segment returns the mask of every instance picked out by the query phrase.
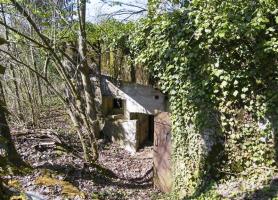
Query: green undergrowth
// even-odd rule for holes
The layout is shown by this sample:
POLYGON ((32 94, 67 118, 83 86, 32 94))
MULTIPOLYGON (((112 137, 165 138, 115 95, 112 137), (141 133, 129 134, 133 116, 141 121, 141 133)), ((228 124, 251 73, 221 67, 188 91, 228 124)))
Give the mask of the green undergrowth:
POLYGON ((7 157, 0 156, 0 178, 1 176, 0 183, 0 192, 1 200, 20 199, 26 199, 23 194, 19 194, 23 189, 19 181, 15 179, 6 179, 2 177, 8 177, 8 176, 12 177, 17 175, 22 176, 32 173, 33 170, 31 166, 27 164, 24 166, 17 166, 14 164, 8 161, 7 157))
MULTIPOLYGON (((247 174, 240 176, 228 176, 222 179, 217 182, 212 182, 205 186, 202 191, 197 192, 191 196, 182 198, 182 200, 222 200, 239 199, 254 200, 252 199, 261 200, 267 200, 269 199, 274 200, 278 200, 278 172, 274 169, 253 169, 253 171, 249 170, 247 174)), ((172 192, 173 193, 159 195, 154 197, 153 199, 164 200, 181 200, 178 193, 172 192)))
POLYGON ((33 169, 32 168, 30 165, 22 166, 17 166, 11 163, 4 157, 0 156, 0 176, 17 175, 25 175, 31 173, 33 169))
POLYGON ((102 200, 111 199, 118 200, 125 199, 126 194, 122 191, 116 191, 118 192, 112 191, 111 191, 107 190, 109 191, 99 192, 95 192, 91 195, 91 199, 94 200, 102 200))
MULTIPOLYGON (((1 200, 27 200, 27 198, 23 191, 24 191, 24 189, 20 182, 15 178, 11 178, 7 179, 1 179, 0 182, 1 186, 0 187, 0 194, 1 200)), ((26 170, 27 169, 22 169, 24 170, 20 170, 20 175, 23 175, 27 173, 28 170, 28 174, 30 169, 26 170)), ((2 174, 4 175, 8 175, 7 173, 2 174)), ((16 175, 14 173, 14 171, 12 175, 16 175)), ((12 174, 8 174, 10 175, 12 174)))
POLYGON ((59 179, 48 176, 41 176, 36 179, 35 184, 45 186, 58 186, 62 188, 62 194, 66 197, 68 197, 73 198, 78 197, 82 199, 86 198, 85 197, 85 194, 79 190, 79 189, 69 182, 67 181, 59 180, 59 179))

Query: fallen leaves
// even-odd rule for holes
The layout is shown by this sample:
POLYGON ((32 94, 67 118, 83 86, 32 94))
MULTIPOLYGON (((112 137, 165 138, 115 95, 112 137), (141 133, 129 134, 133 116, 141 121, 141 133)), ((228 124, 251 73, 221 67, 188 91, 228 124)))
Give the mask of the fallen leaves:
POLYGON ((61 186, 62 188, 62 194, 66 196, 66 197, 70 197, 73 198, 77 196, 84 199, 85 198, 85 194, 78 189, 78 188, 74 186, 70 183, 66 181, 61 180, 54 178, 46 176, 41 176, 36 179, 35 184, 39 185, 52 186, 61 186))

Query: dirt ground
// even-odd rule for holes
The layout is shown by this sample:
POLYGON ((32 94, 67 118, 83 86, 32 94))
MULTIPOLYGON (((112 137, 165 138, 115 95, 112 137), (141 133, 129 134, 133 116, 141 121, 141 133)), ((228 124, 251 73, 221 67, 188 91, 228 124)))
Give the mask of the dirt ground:
MULTIPOLYGON (((99 140, 99 156, 98 167, 88 167, 81 157, 81 149, 77 138, 75 134, 65 132, 69 127, 65 125, 61 129, 65 131, 60 131, 59 127, 55 127, 57 131, 56 136, 65 144, 73 148, 71 151, 65 151, 52 143, 48 138, 43 136, 43 131, 49 132, 46 126, 40 129, 41 134, 38 135, 35 130, 25 134, 14 134, 25 131, 12 129, 14 141, 19 152, 24 160, 34 168, 31 172, 23 176, 6 176, 5 179, 9 181, 9 185, 25 193, 34 199, 56 200, 73 199, 103 199, 138 200, 142 199, 145 200, 154 199, 159 194, 158 190, 154 188, 152 181, 152 146, 148 146, 140 150, 133 155, 127 152, 117 145, 99 140), (44 145, 40 145, 43 141, 44 145)), ((57 114, 57 119, 53 118, 49 119, 57 122, 62 125, 63 121, 58 120, 62 115, 57 114)))

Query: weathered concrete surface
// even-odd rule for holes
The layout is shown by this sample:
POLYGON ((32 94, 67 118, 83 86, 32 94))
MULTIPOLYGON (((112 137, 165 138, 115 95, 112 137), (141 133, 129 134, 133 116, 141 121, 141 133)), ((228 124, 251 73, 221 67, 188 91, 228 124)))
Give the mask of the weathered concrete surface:
POLYGON ((157 90, 150 86, 145 86, 134 84, 131 84, 127 85, 123 85, 121 88, 125 96, 126 100, 126 107, 129 113, 135 113, 154 114, 160 111, 164 111, 165 109, 165 96, 158 90, 157 90))
POLYGON ((171 153, 171 125, 169 113, 165 112, 167 109, 167 102, 165 96, 160 91, 155 89, 151 86, 147 86, 131 83, 116 82, 104 76, 101 83, 102 92, 104 99, 107 97, 103 104, 105 107, 105 114, 110 114, 114 112, 109 113, 109 109, 112 109, 111 99, 116 98, 124 100, 123 109, 123 119, 111 120, 111 118, 106 121, 103 131, 105 136, 118 143, 124 147, 128 151, 133 153, 137 151, 140 146, 146 142, 151 131, 154 131, 154 184, 162 191, 167 192, 171 191, 172 184, 171 167, 171 163, 170 159, 171 153), (154 115, 154 121, 150 119, 150 115, 154 115))
POLYGON ((154 121, 154 182, 155 186, 159 188, 161 191, 166 192, 170 192, 171 190, 172 185, 171 166, 170 155, 171 157, 171 128, 170 115, 166 111, 155 116, 154 121))
POLYGON ((125 99, 125 110, 129 113, 136 113, 153 114, 157 113, 161 111, 165 111, 166 107, 165 95, 163 95, 160 91, 155 89, 151 86, 147 86, 131 83, 123 83, 117 84, 107 78, 103 77, 101 85, 102 91, 103 96, 112 96, 115 98, 125 99))
POLYGON ((147 141, 149 132, 149 116, 144 114, 138 113, 131 113, 131 118, 130 120, 124 119, 119 119, 116 117, 112 119, 113 118, 108 118, 105 123, 103 130, 103 135, 104 133, 105 137, 112 141, 117 143, 124 147, 126 150, 132 153, 136 152, 143 144, 147 141))
POLYGON ((137 120, 118 120, 114 121, 110 120, 106 120, 103 130, 104 136, 109 139, 113 142, 117 143, 124 147, 128 152, 134 153, 137 151, 138 147, 137 132, 136 134, 137 128, 137 120))
POLYGON ((137 120, 136 137, 138 145, 138 148, 143 146, 148 139, 149 129, 149 115, 138 113, 131 113, 130 115, 130 119, 133 120, 137 120))

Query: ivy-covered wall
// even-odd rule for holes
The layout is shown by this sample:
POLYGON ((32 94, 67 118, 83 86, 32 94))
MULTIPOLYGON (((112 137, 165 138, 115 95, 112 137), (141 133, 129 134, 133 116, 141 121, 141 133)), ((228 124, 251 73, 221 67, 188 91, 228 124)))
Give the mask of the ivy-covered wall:
POLYGON ((275 170, 276 166, 275 157, 277 157, 277 130, 278 98, 277 94, 278 84, 278 3, 274 0, 258 0, 254 1, 246 0, 237 1, 231 0, 224 1, 212 0, 195 0, 182 4, 173 4, 172 9, 162 9, 159 1, 151 2, 151 16, 141 21, 138 26, 138 30, 133 38, 133 47, 137 55, 137 61, 146 65, 159 81, 161 89, 169 94, 172 115, 173 131, 172 141, 173 145, 173 152, 174 192, 179 200, 182 197, 196 195, 212 182, 230 178, 243 176, 247 178, 259 176, 261 169, 275 170))

